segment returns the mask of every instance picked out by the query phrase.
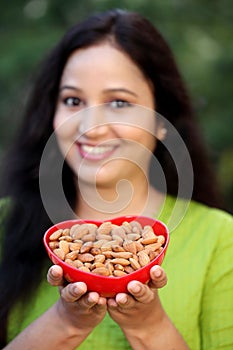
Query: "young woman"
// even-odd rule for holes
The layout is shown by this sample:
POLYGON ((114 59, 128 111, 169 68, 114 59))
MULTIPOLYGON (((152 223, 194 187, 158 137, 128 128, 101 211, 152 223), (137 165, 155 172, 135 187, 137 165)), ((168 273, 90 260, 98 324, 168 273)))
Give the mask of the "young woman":
POLYGON ((89 18, 69 30, 45 61, 34 88, 21 129, 4 166, 5 173, 2 184, 1 219, 1 261, 0 298, 1 346, 5 349, 22 349, 59 350, 101 348, 116 349, 230 349, 233 345, 233 266, 231 256, 233 244, 231 216, 218 209, 218 195, 195 121, 190 101, 170 50, 162 37, 148 21, 137 14, 118 10, 112 10, 89 18), (128 294, 119 293, 115 298, 106 299, 94 292, 88 293, 84 282, 65 284, 61 267, 50 266, 46 282, 46 272, 50 264, 42 244, 44 231, 55 222, 77 217, 92 219, 106 219, 129 214, 158 217, 167 224, 171 232, 171 241, 163 267, 156 266, 150 270, 151 279, 147 286, 135 281, 128 284, 128 294))

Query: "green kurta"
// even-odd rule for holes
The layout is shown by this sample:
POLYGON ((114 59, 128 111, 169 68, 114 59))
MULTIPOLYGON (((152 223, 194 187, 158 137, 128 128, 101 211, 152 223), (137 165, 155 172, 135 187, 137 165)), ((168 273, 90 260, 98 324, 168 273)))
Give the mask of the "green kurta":
MULTIPOLYGON (((170 242, 163 266, 168 276, 168 285, 159 291, 164 308, 169 316, 185 339, 191 350, 208 350, 233 349, 233 223, 232 216, 219 210, 208 208, 195 202, 191 202, 184 216, 185 203, 182 201, 174 214, 174 208, 175 200, 169 195, 159 218, 169 225, 171 232, 170 242), (183 218, 178 225, 177 218, 183 218)), ((79 348, 82 350, 99 349, 118 350, 131 349, 118 326, 107 315, 103 322, 98 326, 79 348)), ((35 304, 29 306, 25 313, 25 319, 20 323, 16 317, 17 313, 12 314, 9 330, 11 339, 55 302, 59 296, 56 288, 49 285, 45 280, 35 297, 35 304)))

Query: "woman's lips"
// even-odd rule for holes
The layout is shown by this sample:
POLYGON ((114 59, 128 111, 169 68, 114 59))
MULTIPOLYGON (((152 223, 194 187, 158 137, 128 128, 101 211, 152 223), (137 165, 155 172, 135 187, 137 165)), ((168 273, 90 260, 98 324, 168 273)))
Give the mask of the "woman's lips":
POLYGON ((82 157, 88 160, 101 160, 109 157, 115 150, 117 146, 109 145, 102 145, 100 146, 96 145, 92 145, 77 143, 79 150, 80 153, 82 157))

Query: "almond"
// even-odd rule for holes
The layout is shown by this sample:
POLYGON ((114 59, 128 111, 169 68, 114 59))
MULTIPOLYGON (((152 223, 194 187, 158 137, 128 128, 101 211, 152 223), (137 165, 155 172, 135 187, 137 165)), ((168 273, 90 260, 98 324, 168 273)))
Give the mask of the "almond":
POLYGON ((123 271, 119 270, 118 271, 117 269, 113 271, 113 275, 116 277, 121 277, 127 275, 127 273, 123 271))
POLYGON ((104 264, 100 262, 93 262, 95 263, 91 264, 91 270, 101 267, 102 267, 106 268, 104 264))
POLYGON ((111 260, 112 264, 119 264, 123 266, 126 266, 130 264, 129 260, 128 259, 120 258, 115 258, 111 260))
POLYGON ((70 230, 70 235, 73 239, 77 240, 75 239, 82 239, 83 236, 89 233, 88 226, 84 224, 81 225, 77 224, 75 225, 73 225, 70 230))
POLYGON ((133 266, 128 265, 124 267, 124 271, 128 274, 129 274, 135 271, 132 267, 133 266))
POLYGON ((109 275, 112 275, 114 270, 114 265, 110 262, 112 261, 106 261, 105 263, 105 267, 108 269, 109 273, 109 275))
POLYGON ((124 271, 124 267, 120 264, 115 264, 114 266, 116 271, 117 270, 124 271))
POLYGON ((123 244, 123 249, 124 247, 125 251, 131 252, 132 254, 136 254, 137 250, 135 242, 129 240, 125 240, 123 244))
POLYGON ((138 221, 134 220, 129 223, 132 228, 136 228, 135 227, 140 231, 142 230, 142 226, 141 225, 138 221))
POLYGON ((105 255, 101 254, 97 254, 99 255, 95 255, 94 260, 96 262, 98 262, 103 263, 105 260, 106 259, 105 255))
POLYGON ((79 251, 83 243, 80 239, 79 243, 78 241, 70 243, 69 247, 70 245, 70 251, 77 251, 77 250, 79 251))
POLYGON ((66 259, 65 258, 65 254, 64 251, 60 248, 54 249, 53 253, 57 255, 56 256, 62 260, 66 259))
POLYGON ((97 234, 103 235, 107 235, 110 234, 110 233, 112 229, 112 223, 109 221, 105 222, 103 222, 97 229, 97 234))
POLYGON ((87 234, 82 237, 82 241, 85 242, 90 242, 88 241, 94 242, 96 240, 96 236, 95 233, 90 233, 88 234, 87 234))
POLYGON ((78 258, 77 256, 78 260, 79 260, 84 263, 87 262, 92 262, 94 260, 94 256, 92 254, 88 253, 84 253, 82 254, 78 254, 78 258))
POLYGON ((141 243, 145 245, 155 243, 157 242, 157 235, 156 237, 153 233, 152 235, 148 235, 148 237, 142 239, 141 243))
POLYGON ((126 252, 127 251, 123 252, 111 252, 112 257, 117 258, 119 258, 128 259, 130 258, 134 255, 130 252, 126 252))
POLYGON ((76 268, 79 268, 84 265, 83 264, 81 261, 78 260, 66 259, 65 259, 65 262, 70 265, 76 268))
POLYGON ((96 248, 101 248, 101 246, 105 243, 109 241, 105 239, 101 239, 99 240, 98 240, 94 242, 93 243, 93 247, 96 248))
POLYGON ((142 251, 138 252, 138 258, 140 266, 142 267, 146 265, 150 262, 150 258, 149 257, 145 251, 142 251))
POLYGON ((125 249, 121 246, 117 244, 113 244, 115 245, 112 245, 112 250, 115 252, 125 252, 125 249))
POLYGON ((80 247, 80 251, 81 255, 83 253, 88 253, 91 249, 93 246, 93 242, 86 242, 80 247))
POLYGON ((62 235, 65 236, 70 236, 70 229, 69 228, 65 228, 64 230, 63 228, 63 232, 62 235))
POLYGON ((131 267, 135 270, 137 270, 141 268, 141 266, 136 259, 132 258, 129 259, 129 260, 131 267))
POLYGON ((131 233, 132 231, 132 226, 128 223, 130 222, 124 221, 121 226, 125 231, 127 234, 131 233))
POLYGON ((59 239, 62 234, 63 230, 61 229, 60 229, 56 231, 50 235, 50 241, 54 241, 59 239))
POLYGON ((65 255, 70 252, 70 247, 69 249, 70 244, 66 241, 60 241, 59 244, 59 248, 63 250, 65 255))
POLYGON ((77 260, 78 253, 79 255, 79 250, 77 251, 73 251, 67 254, 66 254, 65 258, 68 259, 72 260, 73 262, 76 258, 77 260))
POLYGON ((165 237, 163 235, 159 235, 158 238, 158 244, 159 242, 162 246, 165 242, 165 237))
POLYGON ((105 267, 99 267, 94 269, 93 268, 92 273, 104 276, 109 276, 110 274, 109 270, 105 267))
POLYGON ((93 247, 92 247, 90 251, 91 254, 97 256, 95 255, 99 256, 97 255, 101 254, 102 250, 101 252, 101 248, 93 247))
POLYGON ((111 231, 112 237, 115 236, 119 237, 120 238, 125 239, 126 237, 126 233, 124 229, 125 228, 123 228, 120 226, 119 225, 116 229, 116 227, 112 229, 112 233, 111 231))
POLYGON ((53 250, 59 247, 59 243, 56 241, 52 241, 48 243, 50 248, 53 250))
POLYGON ((64 240, 62 241, 72 242, 73 240, 71 236, 67 235, 61 235, 63 236, 59 237, 59 241, 61 241, 64 240))
POLYGON ((138 240, 141 236, 140 234, 136 233, 130 233, 127 235, 127 239, 130 240, 134 241, 138 240))

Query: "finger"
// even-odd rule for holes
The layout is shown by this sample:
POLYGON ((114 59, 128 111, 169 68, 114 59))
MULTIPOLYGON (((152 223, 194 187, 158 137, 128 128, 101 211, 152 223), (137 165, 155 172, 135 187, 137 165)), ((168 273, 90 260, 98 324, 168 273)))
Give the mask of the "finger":
POLYGON ((105 307, 107 303, 107 299, 103 297, 99 297, 98 304, 100 307, 103 306, 105 307))
POLYGON ((102 297, 101 298, 97 292, 90 292, 84 297, 82 301, 84 305, 88 308, 92 308, 93 306, 98 305, 99 308, 107 306, 106 305, 106 298, 102 297))
POLYGON ((100 312, 106 308, 106 302, 107 304, 106 298, 100 297, 98 293, 96 292, 88 292, 90 293, 86 293, 79 301, 79 305, 80 309, 88 310, 94 307, 98 308, 99 313, 100 312))
POLYGON ((108 308, 112 309, 116 309, 118 305, 115 299, 113 298, 109 298, 107 301, 108 308))
POLYGON ((47 281, 53 286, 59 286, 63 285, 64 281, 63 276, 63 271, 61 267, 57 265, 54 265, 50 267, 47 274, 47 281))
POLYGON ((150 303, 153 300, 154 296, 154 292, 145 284, 140 283, 142 282, 136 281, 132 281, 128 284, 127 288, 130 294, 134 297, 136 301, 146 304, 146 303, 150 303))
POLYGON ((118 293, 115 298, 117 305, 121 307, 122 308, 130 308, 134 306, 135 305, 135 301, 133 297, 125 293, 118 293))
POLYGON ((60 290, 61 297, 67 302, 69 302, 71 303, 76 301, 80 299, 87 291, 87 287, 85 283, 81 282, 77 282, 75 283, 71 283, 69 284, 65 287, 60 290))
POLYGON ((156 265, 152 267, 150 271, 150 275, 151 279, 149 283, 148 282, 149 287, 153 289, 153 288, 158 289, 164 287, 167 283, 167 277, 165 271, 158 265, 156 265))
POLYGON ((114 297, 116 298, 109 298, 107 302, 108 306, 108 308, 113 310, 119 308, 119 307, 122 309, 127 309, 132 308, 135 304, 136 302, 134 298, 128 294, 124 293, 119 293, 114 297))

